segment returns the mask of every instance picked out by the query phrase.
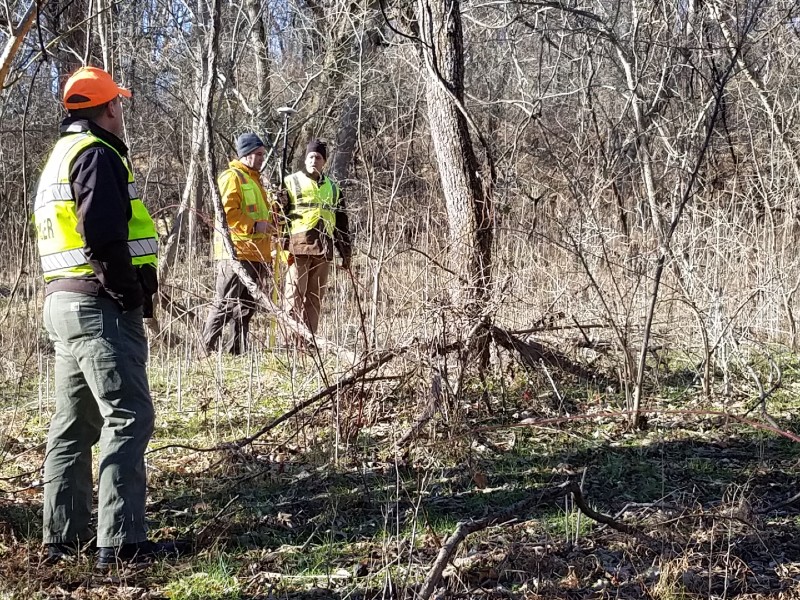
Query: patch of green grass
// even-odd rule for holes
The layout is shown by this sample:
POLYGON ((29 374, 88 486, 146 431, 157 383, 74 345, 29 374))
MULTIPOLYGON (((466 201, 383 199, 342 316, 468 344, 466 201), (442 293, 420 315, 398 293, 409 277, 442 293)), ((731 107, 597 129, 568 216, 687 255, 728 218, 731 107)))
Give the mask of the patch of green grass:
MULTIPOLYGON (((350 542, 335 542, 325 539, 321 539, 299 551, 286 552, 283 557, 286 562, 286 568, 295 574, 308 576, 327 575, 336 570, 338 565, 346 565, 354 560, 354 548, 350 542)), ((323 538, 330 537, 323 534, 323 538)))
POLYGON ((627 495, 640 500, 653 500, 663 495, 665 486, 664 475, 661 471, 656 457, 650 459, 642 453, 633 449, 626 448, 621 451, 610 449, 602 454, 604 460, 598 465, 599 473, 593 473, 595 479, 607 482, 609 487, 624 490, 627 495))
POLYGON ((709 458, 701 457, 687 457, 685 464, 685 468, 690 471, 695 475, 700 475, 711 476, 719 474, 724 469, 720 469, 717 462, 709 458))
POLYGON ((544 515, 540 521, 546 530, 554 537, 568 537, 572 540, 588 535, 594 527, 595 522, 583 515, 576 509, 568 512, 562 510, 544 515))
MULTIPOLYGON (((459 520, 450 514, 444 513, 429 513, 427 516, 427 524, 430 529, 439 536, 446 536, 453 532, 457 526, 459 520)), ((409 523, 408 528, 408 532, 412 531, 409 523)), ((416 529, 419 531, 419 524, 416 529)))
POLYGON ((234 574, 234 568, 221 558, 214 563, 196 564, 193 573, 183 576, 167 584, 164 591, 171 600, 238 600, 242 594, 242 585, 234 574))

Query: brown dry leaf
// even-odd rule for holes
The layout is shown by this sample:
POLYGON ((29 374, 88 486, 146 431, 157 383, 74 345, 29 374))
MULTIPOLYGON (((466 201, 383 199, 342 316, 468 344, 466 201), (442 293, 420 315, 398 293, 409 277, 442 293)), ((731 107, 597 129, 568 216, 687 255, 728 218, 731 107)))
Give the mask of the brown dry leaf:
POLYGON ((488 485, 488 478, 484 473, 480 472, 475 472, 472 477, 473 482, 477 488, 482 489, 486 488, 488 485))
POLYGON ((580 582, 575 572, 575 568, 571 564, 568 568, 568 572, 566 576, 560 580, 559 584, 565 588, 572 589, 576 589, 580 586, 580 582))

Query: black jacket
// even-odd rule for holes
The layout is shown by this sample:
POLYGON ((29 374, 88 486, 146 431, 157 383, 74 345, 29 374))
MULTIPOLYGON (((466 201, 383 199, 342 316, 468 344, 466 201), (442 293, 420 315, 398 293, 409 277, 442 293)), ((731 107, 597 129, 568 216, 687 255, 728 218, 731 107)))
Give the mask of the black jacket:
POLYGON ((84 250, 94 274, 88 277, 56 279, 46 285, 46 294, 56 291, 70 291, 111 298, 117 302, 124 312, 143 306, 145 317, 152 316, 153 296, 158 289, 156 269, 152 265, 134 266, 128 249, 128 222, 131 216, 127 169, 119 157, 127 158, 128 148, 119 138, 91 121, 70 117, 61 122, 61 136, 70 135, 76 130, 89 131, 112 146, 119 155, 102 143, 93 144, 81 152, 75 160, 70 171, 70 179, 78 217, 77 230, 84 242, 84 250))

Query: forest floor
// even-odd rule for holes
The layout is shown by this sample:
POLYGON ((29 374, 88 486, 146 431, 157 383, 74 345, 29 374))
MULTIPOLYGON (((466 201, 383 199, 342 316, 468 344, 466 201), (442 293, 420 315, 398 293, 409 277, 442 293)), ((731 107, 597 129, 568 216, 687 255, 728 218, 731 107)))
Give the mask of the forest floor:
MULTIPOLYGON (((621 415, 619 395, 561 382, 556 394, 546 378, 519 373, 481 394, 475 385, 437 414, 413 440, 398 448, 395 443, 418 416, 419 404, 401 367, 388 370, 385 379, 366 382, 324 399, 245 446, 204 452, 171 445, 208 448, 253 432, 326 385, 309 362, 267 352, 258 359, 177 359, 155 354, 151 383, 158 416, 148 460, 149 482, 148 516, 153 539, 188 539, 195 545, 190 555, 138 570, 96 574, 90 555, 49 567, 41 545, 41 471, 50 405, 40 377, 22 371, 15 385, 5 385, 0 415, 0 598, 338 599, 415 598, 441 548, 460 522, 495 515, 523 500, 534 499, 520 514, 469 535, 454 552, 433 598, 800 598, 800 500, 787 502, 800 490, 800 445, 765 427, 758 409, 749 414, 749 425, 717 413, 745 414, 756 406, 758 394, 737 393, 716 402, 703 399, 689 373, 661 371, 658 388, 648 393, 646 428, 632 432, 621 415), (625 533, 586 517, 568 494, 538 503, 548 489, 568 481, 578 482, 589 507, 637 530, 625 533)), ((768 412, 782 430, 797 431, 798 365, 786 359, 782 387, 767 399, 768 412)))

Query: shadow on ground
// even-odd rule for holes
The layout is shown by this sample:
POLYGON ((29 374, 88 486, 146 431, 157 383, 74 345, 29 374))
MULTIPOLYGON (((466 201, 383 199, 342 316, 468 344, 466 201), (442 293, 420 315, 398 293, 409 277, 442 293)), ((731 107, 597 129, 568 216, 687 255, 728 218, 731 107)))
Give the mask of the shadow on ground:
MULTIPOLYGON (((155 537, 188 537, 197 541, 196 556, 179 563, 180 569, 221 556, 256 589, 279 591, 285 598, 403 597, 428 569, 440 546, 459 521, 485 517, 568 479, 582 482, 585 498, 594 509, 636 527, 655 541, 651 545, 580 516, 569 500, 537 506, 506 526, 469 537, 445 574, 448 588, 471 597, 536 597, 590 598, 611 595, 621 598, 662 597, 684 594, 703 596, 777 593, 796 588, 800 574, 800 524, 795 505, 778 506, 797 492, 800 470, 794 445, 776 437, 728 435, 723 441, 595 442, 578 442, 560 452, 544 453, 522 442, 506 452, 487 450, 457 468, 438 470, 380 464, 340 472, 303 463, 301 454, 289 463, 273 463, 251 451, 226 457, 208 472, 181 475, 162 466, 152 478, 150 514, 155 537)), ((41 586, 57 581, 63 590, 101 584, 85 575, 90 563, 45 571, 38 546, 41 515, 37 498, 28 497, 0 505, 0 529, 5 557, 4 577, 39 577, 41 586)), ((148 586, 163 584, 176 574, 166 566, 156 575, 145 575, 148 586)), ((259 598, 244 589, 241 598, 259 598)))

